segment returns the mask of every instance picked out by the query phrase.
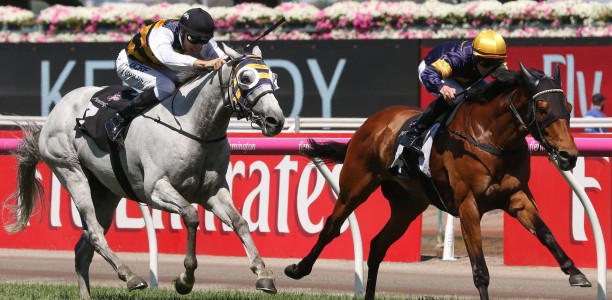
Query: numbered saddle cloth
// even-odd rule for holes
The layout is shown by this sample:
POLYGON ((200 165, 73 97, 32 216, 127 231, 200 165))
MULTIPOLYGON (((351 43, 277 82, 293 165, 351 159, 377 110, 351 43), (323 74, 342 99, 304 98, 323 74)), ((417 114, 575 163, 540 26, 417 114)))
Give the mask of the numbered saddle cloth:
MULTIPOLYGON (((106 152, 110 152, 110 147, 107 132, 104 124, 113 117, 120 108, 128 104, 130 100, 134 99, 138 95, 137 91, 129 87, 117 85, 115 86, 109 86, 104 88, 93 95, 89 104, 84 113, 82 118, 77 118, 77 129, 87 136, 91 137, 100 149, 106 152)), ((126 134, 130 126, 129 125, 124 129, 126 134)))

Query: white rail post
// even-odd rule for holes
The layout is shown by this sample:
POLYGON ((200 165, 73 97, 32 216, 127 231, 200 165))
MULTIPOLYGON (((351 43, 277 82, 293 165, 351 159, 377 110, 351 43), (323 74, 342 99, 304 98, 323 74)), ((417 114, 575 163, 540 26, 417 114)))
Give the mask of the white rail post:
POLYGON ((443 252, 443 256, 442 260, 456 260, 454 253, 454 217, 450 214, 447 213, 447 222, 445 227, 444 246, 443 252))
MULTIPOLYGON (((353 241, 355 262, 355 284, 354 295, 357 297, 363 295, 363 249, 361 235, 355 214, 353 212, 348 216, 349 227, 351 231, 353 241)), ((337 197, 339 193, 339 187, 334 177, 325 164, 318 158, 313 158, 312 161, 316 167, 332 188, 337 197)))
POLYGON ((139 207, 144 219, 146 229, 148 238, 149 250, 150 272, 149 288, 158 288, 158 252, 156 235, 154 226, 150 212, 147 205, 139 203, 139 207))
POLYGON ((590 222, 595 240, 597 260, 598 286, 598 300, 606 300, 607 268, 607 263, 605 243, 600 223, 595 210, 588 196, 578 181, 570 171, 563 171, 560 169, 556 160, 551 159, 557 169, 563 176, 569 184, 580 200, 585 210, 590 222))

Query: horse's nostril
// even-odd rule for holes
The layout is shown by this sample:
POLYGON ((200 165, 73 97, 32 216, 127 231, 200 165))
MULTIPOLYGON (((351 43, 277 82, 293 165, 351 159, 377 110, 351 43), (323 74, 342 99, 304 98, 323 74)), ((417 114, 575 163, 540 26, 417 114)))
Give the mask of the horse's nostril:
POLYGON ((570 161, 573 159, 574 160, 576 159, 574 155, 570 154, 570 152, 566 151, 561 151, 557 154, 562 158, 570 161))
POLYGON ((268 124, 270 126, 276 126, 278 124, 278 120, 276 118, 270 117, 266 117, 265 122, 266 120, 266 124, 268 124))

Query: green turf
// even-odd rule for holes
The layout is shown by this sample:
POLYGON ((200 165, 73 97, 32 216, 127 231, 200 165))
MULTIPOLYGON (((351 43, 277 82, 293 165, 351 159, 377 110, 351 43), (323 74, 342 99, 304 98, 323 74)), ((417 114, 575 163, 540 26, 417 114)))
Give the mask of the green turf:
MULTIPOLYGON (((227 291, 194 291, 187 295, 179 295, 174 290, 162 289, 148 289, 129 292, 124 288, 96 287, 92 287, 91 293, 92 299, 117 300, 187 300, 191 299, 206 300, 264 300, 268 299, 283 300, 347 300, 356 298, 349 296, 343 296, 328 294, 284 293, 282 292, 275 295, 266 294, 261 292, 227 291)), ((4 299, 79 299, 78 288, 76 285, 55 285, 33 284, 0 283, 0 296, 4 299)), ((383 300, 397 300, 401 299, 410 300, 436 300, 441 299, 450 300, 459 298, 440 297, 442 298, 424 296, 414 297, 401 297, 384 296, 376 298, 383 300)))

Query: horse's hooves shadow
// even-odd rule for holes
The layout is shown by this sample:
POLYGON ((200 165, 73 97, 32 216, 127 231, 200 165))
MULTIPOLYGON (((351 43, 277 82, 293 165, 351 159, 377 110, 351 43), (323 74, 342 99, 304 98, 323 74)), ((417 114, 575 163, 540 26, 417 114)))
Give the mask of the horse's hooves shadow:
POLYGON ((274 284, 274 280, 270 278, 261 278, 257 280, 256 285, 256 289, 270 294, 275 294, 277 293, 277 289, 276 289, 274 284))
POLYGON ((569 282, 572 287, 592 287, 592 285, 588 280, 584 274, 578 274, 576 275, 571 275, 569 279, 569 282))

